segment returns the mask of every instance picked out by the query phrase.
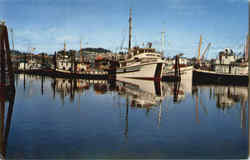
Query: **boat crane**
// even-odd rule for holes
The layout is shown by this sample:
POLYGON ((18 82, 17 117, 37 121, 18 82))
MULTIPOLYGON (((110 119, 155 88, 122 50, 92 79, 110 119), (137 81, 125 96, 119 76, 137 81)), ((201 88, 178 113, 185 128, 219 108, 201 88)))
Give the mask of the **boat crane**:
POLYGON ((200 38, 198 50, 197 63, 198 64, 200 64, 202 60, 203 62, 204 60, 205 54, 206 54, 211 46, 211 45, 210 41, 207 46, 201 55, 202 38, 202 35, 200 35, 200 38))
POLYGON ((211 44, 210 42, 204 51, 201 58, 202 62, 204 59, 205 55, 208 51, 211 45, 211 44))

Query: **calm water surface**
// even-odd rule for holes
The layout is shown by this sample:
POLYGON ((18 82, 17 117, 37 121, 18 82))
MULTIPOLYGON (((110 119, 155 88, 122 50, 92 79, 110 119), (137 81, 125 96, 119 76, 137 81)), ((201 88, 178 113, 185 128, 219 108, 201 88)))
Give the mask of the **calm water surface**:
MULTIPOLYGON (((11 117, 11 123, 7 123, 5 127, 10 128, 7 134, 7 142, 4 146, 7 158, 109 158, 113 157, 155 158, 225 158, 230 157, 239 158, 246 157, 248 150, 247 105, 248 87, 220 86, 192 86, 192 82, 187 80, 180 83, 155 83, 151 81, 133 80, 124 79, 113 84, 101 81, 69 80, 65 79, 23 75, 16 75, 16 91, 12 115, 6 113, 6 117, 11 117)), ((6 108, 10 102, 5 102, 6 108)))

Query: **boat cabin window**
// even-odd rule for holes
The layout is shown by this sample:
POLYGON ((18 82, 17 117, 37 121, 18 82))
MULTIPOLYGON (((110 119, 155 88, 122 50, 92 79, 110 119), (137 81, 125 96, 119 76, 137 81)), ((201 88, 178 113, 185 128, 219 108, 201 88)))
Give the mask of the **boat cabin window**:
POLYGON ((155 52, 155 49, 151 48, 137 48, 135 49, 134 50, 134 54, 136 55, 142 53, 146 53, 155 52))
POLYGON ((139 58, 136 57, 135 60, 137 62, 141 61, 139 59, 139 58))

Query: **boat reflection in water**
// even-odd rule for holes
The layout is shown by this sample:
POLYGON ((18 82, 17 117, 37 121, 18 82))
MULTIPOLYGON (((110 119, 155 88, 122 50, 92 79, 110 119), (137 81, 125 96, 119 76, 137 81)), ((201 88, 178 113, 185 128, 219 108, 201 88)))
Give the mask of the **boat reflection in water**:
MULTIPOLYGON (((241 127, 242 128, 246 128, 246 124, 247 116, 246 112, 248 103, 248 88, 243 86, 232 86, 212 85, 196 85, 198 86, 193 86, 193 93, 196 97, 196 109, 198 110, 199 103, 200 105, 207 114, 208 110, 206 107, 203 102, 202 97, 202 92, 204 92, 209 89, 209 100, 213 100, 216 101, 216 107, 220 110, 226 113, 226 112, 231 110, 231 109, 240 107, 241 127)), ((198 114, 197 117, 197 121, 199 121, 198 118, 198 114)))
POLYGON ((73 102, 76 93, 81 94, 88 90, 92 88, 95 92, 96 95, 109 94, 113 92, 117 93, 120 97, 129 98, 128 102, 131 107, 150 109, 150 108, 159 106, 166 97, 173 97, 173 102, 180 102, 185 99, 185 94, 191 93, 192 89, 192 82, 186 82, 170 83, 166 83, 158 81, 143 80, 124 78, 120 78, 114 83, 116 84, 111 84, 107 81, 103 80, 93 80, 71 79, 56 78, 52 80, 51 87, 53 88, 54 94, 58 93, 62 99, 67 96, 71 97, 73 102))
POLYGON ((122 78, 123 79, 119 79, 116 83, 116 90, 121 97, 124 97, 129 98, 129 103, 131 107, 144 108, 149 108, 155 106, 159 106, 162 101, 163 101, 164 97, 161 84, 160 82, 149 81, 132 79, 128 79, 122 78))

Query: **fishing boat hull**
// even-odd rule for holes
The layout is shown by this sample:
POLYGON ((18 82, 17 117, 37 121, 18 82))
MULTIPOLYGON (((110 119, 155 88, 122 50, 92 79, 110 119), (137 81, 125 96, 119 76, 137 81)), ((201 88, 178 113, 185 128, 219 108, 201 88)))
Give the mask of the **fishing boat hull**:
POLYGON ((163 63, 159 62, 160 63, 153 63, 137 65, 125 67, 119 68, 116 70, 116 74, 117 78, 131 78, 135 79, 152 80, 161 80, 162 74, 162 69, 163 63))
POLYGON ((193 72, 193 84, 217 84, 234 85, 238 85, 247 86, 248 84, 248 75, 246 74, 232 74, 218 73, 218 72, 202 70, 198 69, 194 69, 193 72))

